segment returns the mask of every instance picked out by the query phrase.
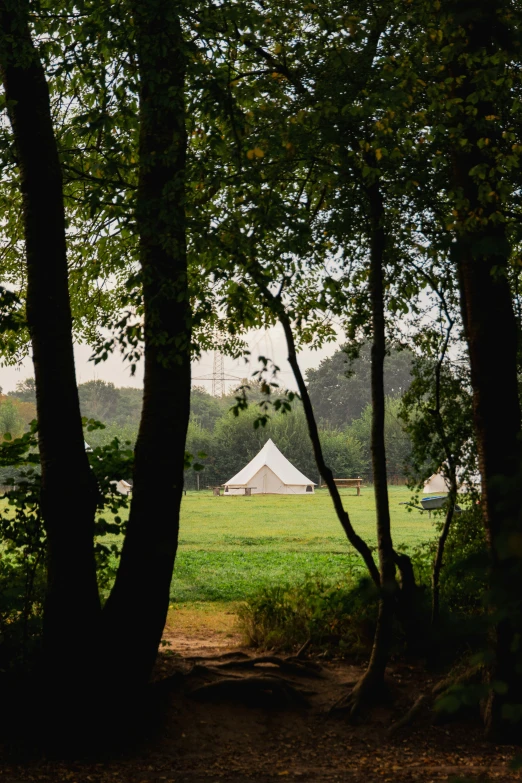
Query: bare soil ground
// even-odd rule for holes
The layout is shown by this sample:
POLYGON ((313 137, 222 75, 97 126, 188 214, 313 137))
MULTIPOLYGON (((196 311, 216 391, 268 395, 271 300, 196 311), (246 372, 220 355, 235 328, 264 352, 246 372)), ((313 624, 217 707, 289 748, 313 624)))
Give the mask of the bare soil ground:
POLYGON ((389 702, 373 709, 355 726, 343 715, 329 712, 336 701, 348 691, 362 669, 345 661, 309 661, 305 656, 284 661, 279 665, 271 660, 253 665, 254 652, 238 648, 232 617, 212 618, 206 625, 204 613, 173 618, 167 636, 171 646, 158 662, 156 686, 162 694, 165 711, 162 725, 139 745, 101 763, 37 761, 0 767, 1 783, 36 781, 83 783, 131 782, 135 783, 206 783, 210 781, 272 783, 283 779, 319 783, 342 781, 349 783, 426 783, 442 781, 517 781, 522 777, 509 766, 516 748, 495 746, 483 740, 481 725, 477 718, 446 724, 436 723, 428 699, 409 724, 389 735, 389 727, 402 717, 422 694, 430 695, 435 679, 417 667, 397 663, 389 668, 389 702))
POLYGON ((229 608, 216 607, 211 604, 198 606, 176 607, 170 610, 164 635, 164 649, 181 655, 206 654, 213 652, 217 654, 241 645, 242 638, 237 628, 235 612, 229 608))

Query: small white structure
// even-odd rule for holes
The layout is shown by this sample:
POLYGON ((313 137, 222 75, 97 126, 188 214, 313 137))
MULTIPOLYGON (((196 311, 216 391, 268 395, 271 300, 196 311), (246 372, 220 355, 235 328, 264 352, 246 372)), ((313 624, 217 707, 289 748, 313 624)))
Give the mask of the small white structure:
POLYGON ((224 495, 240 495, 249 494, 299 494, 314 493, 315 484, 294 467, 280 451, 270 438, 258 454, 238 473, 224 484, 224 495))

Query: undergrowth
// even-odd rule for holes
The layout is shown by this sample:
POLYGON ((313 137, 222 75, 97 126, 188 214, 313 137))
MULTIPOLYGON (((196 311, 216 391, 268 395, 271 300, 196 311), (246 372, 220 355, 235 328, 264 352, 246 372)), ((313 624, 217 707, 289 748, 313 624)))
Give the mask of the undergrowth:
MULTIPOLYGON (((239 607, 239 623, 246 640, 252 646, 284 651, 294 650, 308 641, 315 653, 367 657, 371 650, 377 613, 378 592, 373 583, 356 572, 340 579, 311 576, 299 581, 260 587, 239 607)), ((456 517, 446 548, 441 583, 441 612, 436 628, 431 626, 431 573, 436 544, 420 545, 409 552, 414 568, 417 584, 417 594, 412 610, 415 615, 414 629, 417 637, 413 645, 399 622, 395 626, 393 653, 418 655, 435 667, 445 667, 464 656, 472 655, 486 645, 487 627, 485 604, 487 567, 484 536, 480 514, 472 509, 456 517)))
POLYGON ((309 640, 312 647, 321 651, 366 655, 372 644, 378 597, 377 589, 369 579, 361 579, 357 582, 329 582, 317 577, 308 577, 302 583, 264 587, 240 606, 238 614, 240 627, 250 645, 285 651, 295 649, 309 640))

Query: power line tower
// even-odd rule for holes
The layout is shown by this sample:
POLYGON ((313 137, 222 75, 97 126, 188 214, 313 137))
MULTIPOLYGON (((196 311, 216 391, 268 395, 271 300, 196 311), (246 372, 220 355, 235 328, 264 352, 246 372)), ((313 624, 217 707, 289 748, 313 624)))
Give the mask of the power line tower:
POLYGON ((224 396, 226 391, 225 386, 224 360, 224 356, 219 350, 215 350, 213 360, 212 385, 212 395, 215 396, 220 397, 224 396))
POLYGON ((193 376, 193 381, 203 380, 212 382, 212 395, 218 397, 225 396, 227 391, 226 387, 226 383, 231 381, 236 382, 242 379, 238 376, 232 375, 225 373, 224 362, 224 355, 217 347, 213 355, 213 369, 210 375, 193 376))

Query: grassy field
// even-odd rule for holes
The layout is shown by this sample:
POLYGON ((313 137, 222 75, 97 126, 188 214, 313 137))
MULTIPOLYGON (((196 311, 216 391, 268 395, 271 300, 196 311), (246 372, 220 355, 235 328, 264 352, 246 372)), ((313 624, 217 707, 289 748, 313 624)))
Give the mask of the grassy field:
MULTIPOLYGON (((263 585, 297 581, 308 575, 318 575, 330 579, 342 578, 361 569, 360 559, 348 543, 334 512, 328 493, 322 489, 311 496, 289 496, 215 497, 206 492, 187 494, 183 501, 181 519, 180 542, 171 592, 172 601, 178 603, 201 601, 233 601, 242 599, 263 585)), ((406 487, 390 487, 390 504, 394 542, 412 547, 434 538, 436 532, 427 515, 398 504, 411 498, 406 487)), ((353 490, 343 490, 343 499, 357 532, 371 544, 375 544, 375 508, 372 488, 363 488, 361 497, 357 497, 353 490)))
MULTIPOLYGON (((348 543, 334 512, 327 490, 319 490, 313 495, 290 496, 215 497, 208 491, 190 492, 183 498, 179 547, 171 590, 171 600, 175 604, 241 601, 263 585, 296 582, 311 574, 334 580, 365 571, 360 558, 348 543)), ((395 545, 405 545, 410 548, 434 538, 437 533, 428 515, 398 504, 411 499, 408 488, 391 486, 389 490, 392 527, 395 545)), ((357 532, 371 545, 375 545, 375 507, 372 487, 366 487, 358 498, 353 490, 340 490, 357 532)), ((103 542, 108 543, 112 537, 105 537, 103 542)))

